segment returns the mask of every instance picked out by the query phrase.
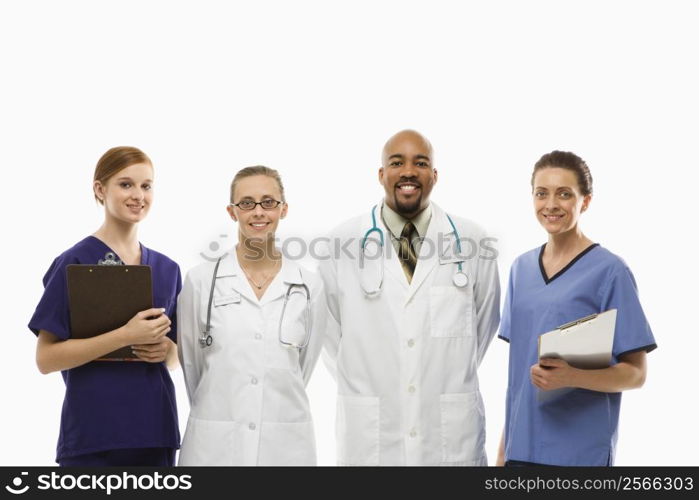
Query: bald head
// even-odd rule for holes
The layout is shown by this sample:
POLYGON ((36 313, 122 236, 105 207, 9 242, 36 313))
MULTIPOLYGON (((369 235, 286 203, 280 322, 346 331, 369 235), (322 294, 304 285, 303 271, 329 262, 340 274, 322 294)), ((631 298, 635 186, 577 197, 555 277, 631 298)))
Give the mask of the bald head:
POLYGON ((437 171, 433 168, 432 161, 433 152, 430 142, 419 133, 413 130, 404 130, 392 136, 386 143, 383 149, 382 160, 382 165, 379 171, 379 180, 385 191, 385 202, 392 209, 407 219, 411 219, 423 210, 429 205, 429 197, 433 186, 437 180, 437 171))
POLYGON ((418 146, 419 148, 424 150, 431 161, 432 159, 433 151, 431 143, 423 135, 416 131, 411 129, 405 129, 395 134, 385 143, 382 154, 382 165, 386 167, 390 155, 397 149, 396 146, 401 143, 408 141, 418 146))

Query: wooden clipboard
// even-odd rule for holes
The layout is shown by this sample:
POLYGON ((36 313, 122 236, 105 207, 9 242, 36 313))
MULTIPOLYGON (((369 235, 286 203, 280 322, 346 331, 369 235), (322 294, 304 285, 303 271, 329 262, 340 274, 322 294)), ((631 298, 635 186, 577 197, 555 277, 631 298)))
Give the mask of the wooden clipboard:
MULTIPOLYGON (((72 338, 90 338, 116 329, 126 324, 136 313, 153 307, 151 266, 132 265, 89 265, 73 264, 66 267, 72 338)), ((102 357, 97 361, 140 361, 132 352, 130 347, 126 346, 102 357)))

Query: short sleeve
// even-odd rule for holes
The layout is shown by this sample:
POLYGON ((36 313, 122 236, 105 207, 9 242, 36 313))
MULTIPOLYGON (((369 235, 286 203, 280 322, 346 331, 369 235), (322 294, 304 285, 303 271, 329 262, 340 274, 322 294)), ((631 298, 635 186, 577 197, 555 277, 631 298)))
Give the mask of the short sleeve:
POLYGON ((28 325, 29 329, 37 336, 40 330, 45 330, 64 340, 70 338, 70 315, 66 275, 66 267, 70 264, 77 263, 77 259, 71 259, 63 255, 55 259, 43 278, 44 290, 43 294, 28 325))
POLYGON ((182 283, 181 272, 179 266, 176 266, 176 280, 174 294, 171 304, 170 308, 165 312, 171 321, 171 329, 167 335, 174 343, 177 343, 177 299, 182 288, 182 283))
POLYGON ((511 339, 510 335, 511 325, 511 306, 513 298, 513 283, 514 265, 510 272, 508 283, 508 287, 502 313, 498 335, 499 338, 509 343, 511 339))
POLYGON ((625 266, 614 274, 607 288, 603 290, 602 305, 602 310, 617 309, 617 315, 613 349, 613 355, 617 362, 622 355, 639 351, 650 352, 657 347, 655 340, 640 303, 635 280, 629 268, 625 266))

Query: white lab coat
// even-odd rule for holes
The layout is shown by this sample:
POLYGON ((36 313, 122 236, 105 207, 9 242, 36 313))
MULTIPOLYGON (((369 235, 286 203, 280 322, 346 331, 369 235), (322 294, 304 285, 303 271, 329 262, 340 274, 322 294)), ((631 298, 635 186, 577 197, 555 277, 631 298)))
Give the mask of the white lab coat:
MULTIPOLYGON (((463 261, 463 269, 470 281, 465 288, 456 288, 452 282, 455 271, 454 233, 444 211, 432 203, 432 215, 412 281, 408 283, 390 239, 390 234, 381 221, 380 203, 376 209, 377 225, 383 230, 385 239, 385 270, 382 290, 379 296, 368 299, 360 288, 358 258, 360 240, 372 225, 371 212, 345 222, 330 234, 329 259, 321 259, 320 270, 326 290, 331 315, 325 343, 329 368, 336 374, 338 389, 336 424, 338 465, 486 465, 484 411, 478 383, 477 369, 496 331, 499 321, 499 278, 493 252, 478 251, 474 257, 463 261), (439 232, 446 238, 445 251, 439 256, 436 247, 439 232), (352 259, 340 251, 348 239, 354 240, 348 251, 354 254, 352 259)), ((478 243, 487 235, 473 222, 452 216, 462 242, 462 255, 471 253, 466 238, 478 243)))
MULTIPOLYGON (((218 269, 211 315, 212 346, 201 348, 199 338, 205 328, 208 302, 215 263, 203 263, 188 272, 178 302, 178 347, 191 409, 179 457, 179 465, 316 465, 314 430, 305 388, 322 346, 322 329, 327 322, 327 308, 320 278, 284 258, 281 269, 259 302, 237 261, 235 251, 231 251, 222 260, 218 269), (278 333, 279 323, 285 294, 291 283, 305 283, 311 292, 312 330, 309 344, 301 350, 280 344, 278 333)), ((303 307, 287 307, 284 321, 293 320, 292 335, 304 335, 303 307)))

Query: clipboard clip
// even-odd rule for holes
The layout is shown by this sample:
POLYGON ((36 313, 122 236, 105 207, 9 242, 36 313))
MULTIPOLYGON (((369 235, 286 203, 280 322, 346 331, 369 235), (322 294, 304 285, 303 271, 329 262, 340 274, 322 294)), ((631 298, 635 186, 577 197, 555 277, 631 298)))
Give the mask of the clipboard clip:
POLYGON ((593 314, 565 324, 558 327, 558 330, 561 331, 568 329, 575 326, 589 321, 594 319, 599 315, 596 313, 594 314, 593 314))
POLYGON ((117 257, 113 252, 107 252, 104 259, 99 259, 98 261, 98 265, 102 266, 103 265, 124 265, 124 263, 120 260, 117 257))

